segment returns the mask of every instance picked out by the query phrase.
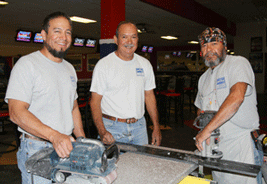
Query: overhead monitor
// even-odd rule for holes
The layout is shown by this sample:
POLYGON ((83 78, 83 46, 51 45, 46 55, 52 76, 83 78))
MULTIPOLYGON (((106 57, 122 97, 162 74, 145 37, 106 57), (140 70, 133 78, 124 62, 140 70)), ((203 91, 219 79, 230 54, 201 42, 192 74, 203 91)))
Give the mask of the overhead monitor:
POLYGON ((43 39, 41 33, 35 33, 34 35, 33 42, 36 43, 43 43, 43 39))
POLYGON ((84 46, 85 40, 84 38, 80 38, 76 37, 75 39, 74 37, 74 41, 73 46, 82 47, 84 46))
POLYGON ((143 46, 141 51, 143 52, 147 52, 148 46, 143 46))
POLYGON ((32 33, 33 32, 29 31, 18 30, 16 36, 16 41, 23 42, 30 42, 31 41, 32 33))
POLYGON ((87 39, 86 43, 86 47, 89 47, 94 48, 96 45, 96 40, 91 39, 87 39))
POLYGON ((149 46, 148 49, 148 53, 152 53, 153 51, 153 46, 149 46))

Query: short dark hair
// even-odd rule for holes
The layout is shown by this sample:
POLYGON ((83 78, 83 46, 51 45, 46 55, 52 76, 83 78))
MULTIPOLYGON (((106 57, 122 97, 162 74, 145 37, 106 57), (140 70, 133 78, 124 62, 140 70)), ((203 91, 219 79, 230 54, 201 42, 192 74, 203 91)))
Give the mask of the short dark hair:
POLYGON ((135 26, 136 28, 137 29, 138 29, 135 23, 134 23, 130 21, 121 21, 118 25, 116 31, 116 36, 118 39, 119 33, 119 29, 122 25, 127 24, 131 24, 135 26))
POLYGON ((57 11, 59 12, 56 12, 52 13, 47 16, 46 17, 43 22, 42 26, 42 30, 43 30, 47 33, 48 33, 48 29, 50 25, 49 22, 53 19, 60 17, 64 17, 69 21, 71 28, 72 26, 72 22, 67 14, 57 11))

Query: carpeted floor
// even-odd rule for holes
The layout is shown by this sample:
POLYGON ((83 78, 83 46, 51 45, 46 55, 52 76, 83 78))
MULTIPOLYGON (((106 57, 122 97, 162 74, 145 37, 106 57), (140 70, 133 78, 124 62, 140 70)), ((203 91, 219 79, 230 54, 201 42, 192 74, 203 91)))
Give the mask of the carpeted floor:
POLYGON ((3 184, 21 184, 21 177, 19 169, 18 170, 17 165, 1 165, 0 168, 0 183, 3 184))

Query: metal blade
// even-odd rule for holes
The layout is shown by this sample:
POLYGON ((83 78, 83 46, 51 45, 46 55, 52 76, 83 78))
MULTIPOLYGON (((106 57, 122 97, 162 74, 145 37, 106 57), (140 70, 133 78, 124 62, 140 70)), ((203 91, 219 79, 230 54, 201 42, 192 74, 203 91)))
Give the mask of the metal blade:
POLYGON ((132 144, 120 143, 116 142, 117 145, 122 152, 136 152, 144 154, 150 154, 148 155, 158 156, 171 159, 177 159, 181 161, 189 162, 194 163, 198 165, 202 165, 205 167, 212 168, 210 169, 226 172, 234 173, 251 176, 256 177, 260 170, 261 166, 243 163, 219 159, 209 159, 196 155, 192 153, 187 153, 183 151, 171 149, 171 150, 164 149, 164 146, 163 148, 157 147, 133 145, 132 144))

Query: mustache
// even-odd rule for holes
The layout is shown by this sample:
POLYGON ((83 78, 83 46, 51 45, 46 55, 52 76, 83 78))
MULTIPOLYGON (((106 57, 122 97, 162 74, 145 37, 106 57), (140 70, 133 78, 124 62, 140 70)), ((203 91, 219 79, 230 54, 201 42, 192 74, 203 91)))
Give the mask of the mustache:
POLYGON ((204 56, 205 60, 207 57, 215 56, 220 57, 216 52, 212 52, 210 51, 204 56))
POLYGON ((128 47, 134 47, 136 45, 132 44, 126 44, 123 46, 128 47))

